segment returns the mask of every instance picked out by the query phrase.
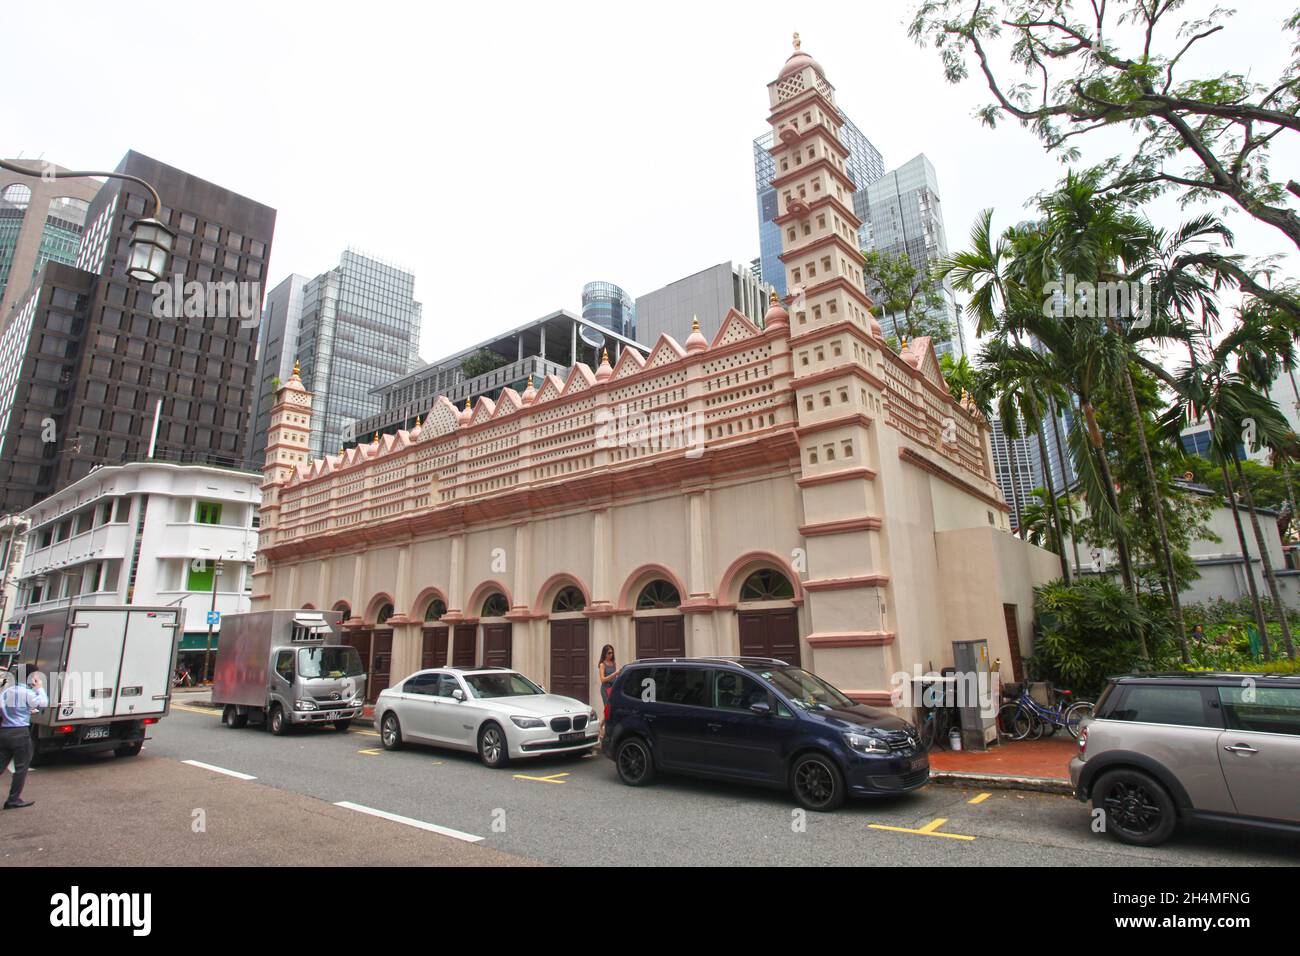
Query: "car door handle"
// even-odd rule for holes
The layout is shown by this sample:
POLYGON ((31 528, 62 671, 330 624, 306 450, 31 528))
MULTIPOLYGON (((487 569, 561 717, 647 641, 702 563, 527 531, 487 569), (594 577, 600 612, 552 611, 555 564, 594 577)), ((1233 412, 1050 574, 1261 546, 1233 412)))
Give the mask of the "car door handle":
POLYGON ((706 725, 711 729, 715 731, 719 730, 723 727, 723 723, 711 722, 706 725))
POLYGON ((1233 745, 1224 747, 1225 751, 1234 753, 1245 754, 1255 754, 1259 752, 1257 749, 1253 748, 1246 744, 1240 743, 1233 745))

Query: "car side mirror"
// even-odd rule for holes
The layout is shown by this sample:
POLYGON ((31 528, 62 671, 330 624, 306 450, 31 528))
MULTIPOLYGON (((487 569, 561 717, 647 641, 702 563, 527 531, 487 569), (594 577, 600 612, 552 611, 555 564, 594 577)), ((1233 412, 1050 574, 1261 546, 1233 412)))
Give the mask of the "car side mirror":
POLYGON ((460 689, 458 688, 453 690, 452 697, 459 702, 463 702, 465 698, 465 693, 460 689))
POLYGON ((772 709, 769 703, 765 702, 759 702, 751 705, 750 709, 752 713, 762 716, 770 716, 772 713, 772 709))

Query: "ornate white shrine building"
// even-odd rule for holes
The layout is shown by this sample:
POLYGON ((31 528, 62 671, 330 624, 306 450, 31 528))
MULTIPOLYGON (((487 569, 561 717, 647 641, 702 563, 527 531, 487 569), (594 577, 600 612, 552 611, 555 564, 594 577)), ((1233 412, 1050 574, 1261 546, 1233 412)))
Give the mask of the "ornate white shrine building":
POLYGON ((769 87, 788 303, 773 302, 761 328, 733 310, 711 343, 696 330, 682 344, 664 335, 645 358, 629 348, 614 365, 576 366, 564 382, 554 376, 460 410, 441 397, 418 426, 321 460, 308 460, 311 400, 297 373, 279 389, 269 431, 253 607, 341 609, 352 641, 370 665, 370 696, 422 666, 501 663, 520 669, 552 691, 596 701, 595 665, 602 645, 613 644, 620 664, 644 656, 741 654, 781 657, 814 671, 860 701, 888 706, 892 674, 950 665, 953 640, 988 639, 990 654, 1013 670, 1029 645, 1033 587, 1057 575, 1057 558, 1012 536, 992 467, 988 425, 976 410, 951 398, 929 339, 915 340, 896 355, 882 340, 866 294, 834 93, 818 63, 798 49, 769 87))

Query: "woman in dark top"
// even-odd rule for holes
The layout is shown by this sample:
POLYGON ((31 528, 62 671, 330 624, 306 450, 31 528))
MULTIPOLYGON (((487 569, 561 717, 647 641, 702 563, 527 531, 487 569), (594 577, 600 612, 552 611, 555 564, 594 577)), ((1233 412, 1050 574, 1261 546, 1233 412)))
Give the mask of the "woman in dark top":
POLYGON ((612 645, 607 644, 602 648, 600 660, 598 664, 598 677, 600 681, 600 689, 603 702, 607 704, 612 687, 612 683, 619 673, 619 669, 616 663, 614 649, 612 645))

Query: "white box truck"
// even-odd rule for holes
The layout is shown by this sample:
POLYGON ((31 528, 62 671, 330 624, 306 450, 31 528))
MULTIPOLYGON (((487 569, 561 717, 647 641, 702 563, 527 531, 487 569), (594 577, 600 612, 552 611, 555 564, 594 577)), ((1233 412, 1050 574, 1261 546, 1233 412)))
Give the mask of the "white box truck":
POLYGON ((222 622, 214 673, 212 702, 223 709, 223 720, 228 727, 239 728, 248 724, 263 725, 280 736, 296 725, 328 723, 345 732, 364 706, 366 675, 357 649, 343 643, 339 611, 270 610, 224 615, 222 622))
POLYGON ((184 610, 176 607, 72 606, 28 615, 23 627, 17 664, 25 676, 38 672, 44 679, 50 705, 31 717, 36 756, 73 751, 112 750, 120 758, 140 753, 148 727, 169 713, 176 654, 183 632, 184 610))

